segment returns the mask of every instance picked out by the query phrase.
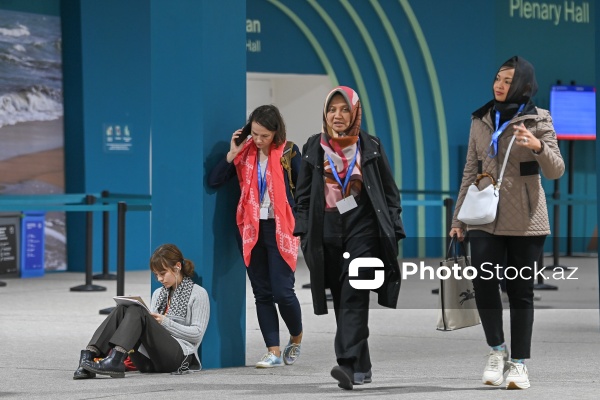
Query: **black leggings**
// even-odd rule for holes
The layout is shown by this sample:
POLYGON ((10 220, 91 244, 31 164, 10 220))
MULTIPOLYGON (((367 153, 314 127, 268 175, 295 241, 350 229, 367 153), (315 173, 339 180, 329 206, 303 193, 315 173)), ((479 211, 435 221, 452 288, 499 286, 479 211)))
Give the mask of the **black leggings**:
POLYGON ((546 236, 499 236, 476 230, 472 230, 467 233, 471 249, 471 263, 478 271, 478 276, 473 280, 476 296, 476 301, 488 345, 496 346, 505 342, 503 329, 502 310, 502 302, 500 294, 497 264, 504 267, 503 271, 506 283, 506 290, 510 305, 511 358, 522 359, 530 358, 531 341, 534 317, 533 295, 535 263, 539 261, 546 236))
POLYGON ((100 351, 102 356, 106 356, 112 347, 119 346, 127 350, 136 350, 129 356, 140 372, 175 372, 182 364, 186 358, 180 345, 163 326, 158 323, 148 312, 145 308, 135 305, 124 306, 119 304, 107 317, 97 329, 89 343, 100 351), (145 356, 137 351, 141 344, 150 357, 145 356))

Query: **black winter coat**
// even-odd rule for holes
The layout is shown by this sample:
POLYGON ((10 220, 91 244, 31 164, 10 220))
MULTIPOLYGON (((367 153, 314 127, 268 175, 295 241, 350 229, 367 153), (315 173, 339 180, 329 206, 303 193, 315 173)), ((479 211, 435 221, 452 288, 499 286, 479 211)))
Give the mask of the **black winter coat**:
MULTIPOLYGON (((385 266, 385 281, 381 288, 377 289, 379 304, 386 307, 395 308, 397 303, 401 280, 398 262, 398 241, 406 237, 401 218, 400 194, 395 182, 386 156, 377 138, 361 131, 360 138, 362 173, 363 180, 362 193, 367 195, 376 214, 381 238, 379 255, 385 266)), ((323 169, 324 152, 320 144, 320 133, 310 137, 304 146, 301 166, 296 189, 296 223, 294 235, 301 236, 301 245, 307 266, 309 267, 314 313, 318 315, 327 314, 324 255, 323 244, 323 227, 325 203, 323 169)))

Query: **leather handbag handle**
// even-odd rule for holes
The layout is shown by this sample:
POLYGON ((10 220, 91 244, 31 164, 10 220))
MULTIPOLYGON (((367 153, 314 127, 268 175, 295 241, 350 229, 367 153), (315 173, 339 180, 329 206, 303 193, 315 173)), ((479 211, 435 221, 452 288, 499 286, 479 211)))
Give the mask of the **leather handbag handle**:
POLYGON ((475 185, 479 184, 480 179, 487 176, 491 179, 495 188, 499 190, 502 183, 505 169, 507 164, 511 149, 516 138, 517 137, 513 135, 508 147, 503 163, 499 177, 500 178, 496 181, 490 174, 486 173, 480 174, 475 181, 475 185))
POLYGON ((491 179, 492 183, 493 186, 495 187, 497 183, 495 179, 491 174, 487 173, 483 173, 478 175, 474 183, 473 184, 477 186, 483 178, 487 177, 491 179))

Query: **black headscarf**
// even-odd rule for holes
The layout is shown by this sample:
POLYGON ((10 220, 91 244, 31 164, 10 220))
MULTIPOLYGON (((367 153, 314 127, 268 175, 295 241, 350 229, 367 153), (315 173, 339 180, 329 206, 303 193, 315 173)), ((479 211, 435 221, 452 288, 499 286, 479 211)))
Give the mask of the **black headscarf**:
POLYGON ((522 104, 524 104, 526 109, 533 106, 531 99, 537 92, 538 86, 533 65, 522 57, 514 56, 504 62, 494 77, 494 82, 498 73, 503 70, 514 68, 515 70, 511 85, 506 97, 505 101, 501 102, 494 100, 494 110, 500 111, 500 121, 506 121, 512 119, 515 115, 522 104))

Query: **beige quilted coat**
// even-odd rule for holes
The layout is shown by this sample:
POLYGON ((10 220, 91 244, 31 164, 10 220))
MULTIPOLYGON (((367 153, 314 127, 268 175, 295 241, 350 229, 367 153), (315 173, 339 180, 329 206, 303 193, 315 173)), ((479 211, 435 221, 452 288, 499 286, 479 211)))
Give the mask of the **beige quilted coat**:
POLYGON ((452 227, 481 230, 495 235, 522 236, 549 235, 550 230, 545 193, 542 187, 540 173, 531 174, 531 167, 538 168, 532 161, 538 162, 540 172, 548 179, 559 179, 564 171, 564 162, 559 150, 551 116, 547 110, 536 108, 537 114, 521 115, 512 119, 498 139, 498 155, 491 159, 487 154, 494 128, 494 124, 488 111, 480 118, 473 115, 466 163, 452 223, 452 227), (456 218, 458 214, 469 186, 474 182, 478 174, 478 165, 482 164, 482 172, 491 173, 497 180, 509 143, 513 136, 513 125, 523 122, 527 129, 540 140, 544 142, 544 150, 538 155, 526 148, 513 144, 502 182, 496 221, 485 225, 467 226, 456 218), (522 174, 523 167, 529 167, 529 173, 522 174))

